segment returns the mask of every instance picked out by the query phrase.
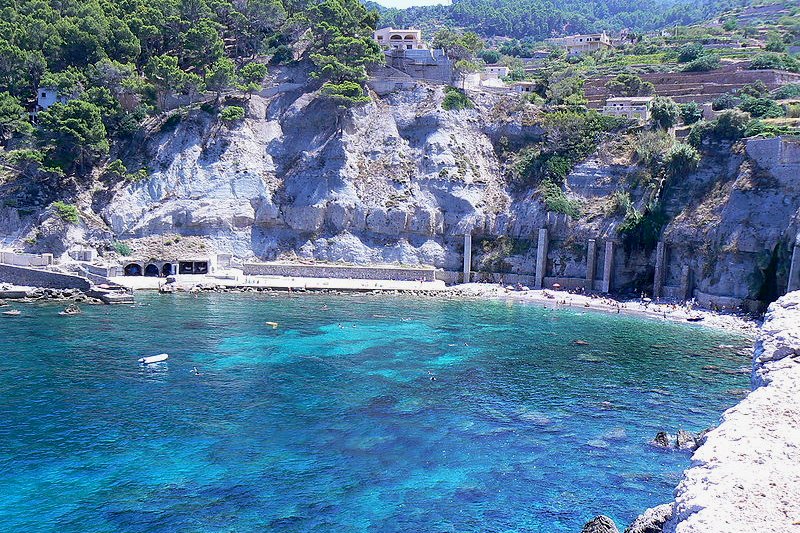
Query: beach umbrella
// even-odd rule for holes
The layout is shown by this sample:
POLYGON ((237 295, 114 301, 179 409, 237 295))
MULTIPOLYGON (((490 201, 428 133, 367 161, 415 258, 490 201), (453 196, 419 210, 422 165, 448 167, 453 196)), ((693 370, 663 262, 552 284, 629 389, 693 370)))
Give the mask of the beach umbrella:
POLYGON ((561 288, 561 285, 557 283, 555 283, 552 285, 553 289, 555 289, 557 290, 561 288))

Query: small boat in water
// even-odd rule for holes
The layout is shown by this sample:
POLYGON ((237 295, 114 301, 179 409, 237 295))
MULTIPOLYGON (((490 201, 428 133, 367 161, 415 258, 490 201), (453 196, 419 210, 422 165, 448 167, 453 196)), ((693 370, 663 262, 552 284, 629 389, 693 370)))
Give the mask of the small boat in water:
POLYGON ((59 315, 64 316, 68 316, 80 314, 81 312, 80 308, 76 305, 74 304, 70 304, 72 305, 67 306, 63 311, 59 312, 59 315))
POLYGON ((17 310, 8 310, 10 311, 6 311, 2 312, 3 315, 8 316, 17 316, 21 315, 21 311, 17 310))
POLYGON ((276 322, 268 321, 264 323, 266 324, 265 325, 272 327, 274 329, 276 329, 277 328, 279 324, 276 322))
POLYGON ((157 363, 162 362, 167 360, 169 356, 165 353, 141 358, 137 361, 141 364, 145 365, 157 363))

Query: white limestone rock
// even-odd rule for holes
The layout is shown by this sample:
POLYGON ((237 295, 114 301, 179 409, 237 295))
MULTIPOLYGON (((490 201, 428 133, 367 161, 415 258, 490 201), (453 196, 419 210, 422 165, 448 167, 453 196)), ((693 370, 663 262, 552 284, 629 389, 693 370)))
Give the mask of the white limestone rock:
POLYGON ((753 370, 754 390, 736 406, 724 412, 720 426, 708 433, 705 442, 692 456, 693 466, 687 470, 677 490, 672 519, 664 526, 665 533, 780 533, 794 531, 800 522, 800 389, 800 291, 786 295, 770 306, 756 346, 753 370))

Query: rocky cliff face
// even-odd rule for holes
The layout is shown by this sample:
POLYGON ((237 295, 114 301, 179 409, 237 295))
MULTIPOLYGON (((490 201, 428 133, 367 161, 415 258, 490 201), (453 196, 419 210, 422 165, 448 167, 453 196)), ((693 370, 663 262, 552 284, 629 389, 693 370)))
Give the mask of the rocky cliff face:
MULTIPOLYGON (((206 252, 231 253, 243 259, 271 259, 296 256, 332 261, 425 264, 459 271, 465 232, 475 235, 474 269, 521 274, 534 274, 538 228, 550 229, 548 276, 586 277, 586 239, 617 240, 612 286, 619 290, 652 288, 655 242, 641 242, 618 232, 622 216, 611 208, 615 190, 629 190, 634 203, 641 206, 644 194, 635 181, 639 170, 619 139, 609 138, 594 155, 576 167, 566 180, 567 196, 583 205, 580 220, 547 211, 535 191, 509 187, 501 153, 541 139, 536 109, 511 96, 476 95, 476 110, 444 111, 442 87, 422 85, 374 99, 371 103, 348 114, 284 78, 271 89, 240 103, 248 109, 245 120, 228 124, 200 108, 149 122, 146 134, 117 148, 128 169, 148 168, 151 176, 143 182, 102 181, 75 187, 72 199, 84 212, 81 224, 68 228, 51 220, 50 211, 16 205, 0 206, 2 241, 30 250, 62 253, 74 246, 106 246, 114 240, 127 240, 138 254, 149 256, 156 238, 192 237, 206 252)), ((688 268, 700 293, 744 299, 774 299, 785 285, 790 245, 798 226, 800 155, 782 147, 776 159, 774 140, 762 145, 710 146, 699 171, 666 190, 666 285, 677 285, 688 268)), ((7 194, 13 184, 6 184, 0 194, 7 194)), ((46 206, 47 197, 33 203, 46 206)))
POLYGON ((100 212, 115 233, 125 239, 165 233, 206 236, 216 249, 247 258, 274 258, 286 253, 332 261, 421 263, 453 268, 461 259, 449 238, 476 226, 483 227, 497 214, 507 212, 510 202, 491 142, 482 132, 478 113, 453 113, 440 110, 441 88, 421 87, 414 91, 389 96, 347 115, 307 93, 282 93, 267 99, 256 95, 246 103, 248 118, 234 125, 223 125, 212 115, 199 110, 191 113, 172 130, 155 133, 129 155, 131 160, 138 156, 154 171, 148 181, 134 185, 117 185, 100 212))

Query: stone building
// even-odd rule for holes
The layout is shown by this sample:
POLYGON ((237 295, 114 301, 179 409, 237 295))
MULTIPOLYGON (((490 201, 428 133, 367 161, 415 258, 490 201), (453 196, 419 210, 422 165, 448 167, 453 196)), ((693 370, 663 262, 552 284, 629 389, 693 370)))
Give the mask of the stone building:
POLYGON ((382 48, 389 50, 424 50, 427 48, 422 39, 421 30, 411 28, 407 29, 396 29, 388 27, 374 31, 374 38, 382 48))
POLYGON ((440 83, 449 84, 453 82, 454 64, 446 55, 443 50, 429 49, 401 49, 390 49, 385 52, 387 66, 391 67, 410 76, 414 79, 440 83))
POLYGON ((578 55, 595 52, 605 49, 611 48, 612 44, 610 37, 604 32, 600 33, 574 35, 561 38, 556 38, 547 40, 552 44, 565 47, 569 55, 578 55))
POLYGON ((509 67, 504 65, 494 64, 490 64, 485 66, 480 76, 482 80, 497 79, 509 76, 510 71, 509 67))
POLYGON ((536 86, 537 84, 534 82, 518 81, 520 82, 515 82, 512 86, 515 92, 524 93, 530 93, 535 92, 536 86))
POLYGON ((631 119, 637 119, 641 121, 647 121, 650 117, 650 108, 654 97, 618 97, 608 98, 605 105, 601 110, 604 115, 620 117, 625 117, 631 119))
POLYGON ((147 260, 131 259, 124 261, 123 266, 123 272, 125 276, 133 276, 164 277, 177 274, 184 275, 205 275, 213 272, 216 268, 216 263, 213 257, 183 257, 175 260, 167 259, 151 259, 147 260))

